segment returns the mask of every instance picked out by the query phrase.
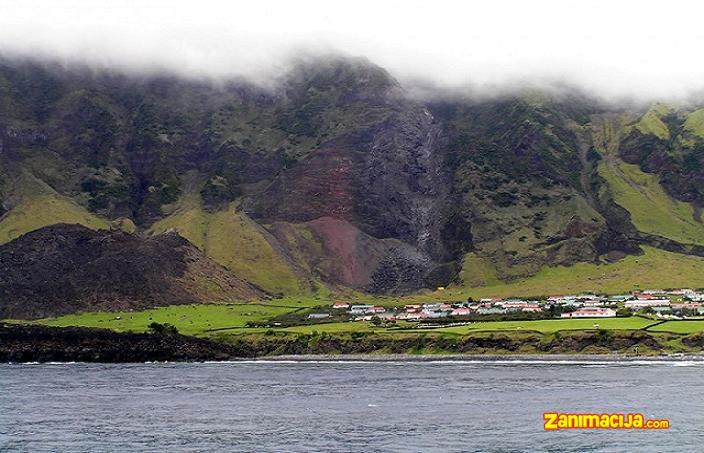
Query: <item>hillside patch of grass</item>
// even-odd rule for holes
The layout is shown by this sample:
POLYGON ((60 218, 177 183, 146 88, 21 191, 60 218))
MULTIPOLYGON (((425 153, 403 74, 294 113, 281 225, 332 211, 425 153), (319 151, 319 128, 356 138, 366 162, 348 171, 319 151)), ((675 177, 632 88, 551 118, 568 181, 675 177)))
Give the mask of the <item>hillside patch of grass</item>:
POLYGON ((667 106, 663 104, 655 104, 644 114, 636 124, 637 129, 644 134, 652 134, 663 140, 670 140, 670 133, 668 128, 665 123, 661 120, 661 117, 668 114, 671 109, 667 106))
POLYGON ((24 234, 46 226, 59 223, 78 224, 94 229, 109 229, 109 222, 96 216, 82 207, 70 200, 57 194, 45 194, 24 199, 21 203, 5 214, 0 221, 0 244, 8 242, 24 234))
POLYGON ((605 160, 600 163, 598 169, 600 175, 607 181, 616 203, 628 210, 635 226, 642 232, 663 236, 684 243, 704 244, 704 225, 694 220, 694 208, 689 204, 675 200, 666 194, 657 175, 643 173, 637 165, 628 164, 612 156, 615 166, 613 170, 605 160))
POLYGON ((689 132, 700 137, 704 137, 704 109, 700 109, 689 114, 686 119, 683 126, 684 129, 689 132))
POLYGON ((238 275, 272 293, 299 294, 310 292, 304 285, 280 252, 275 249, 267 239, 265 231, 243 213, 237 213, 233 208, 213 213, 209 213, 202 209, 199 199, 191 197, 171 215, 155 223, 148 232, 157 234, 172 228, 202 250, 209 256, 238 275))
POLYGON ((617 262, 604 264, 580 263, 570 266, 545 267, 532 277, 511 282, 476 288, 457 286, 441 291, 429 292, 397 299, 398 303, 422 302, 436 300, 463 300, 470 296, 476 299, 483 297, 541 296, 557 294, 570 294, 588 291, 612 294, 630 291, 634 289, 680 287, 704 287, 704 258, 674 253, 650 247, 643 246, 644 255, 638 256, 628 256, 617 262))

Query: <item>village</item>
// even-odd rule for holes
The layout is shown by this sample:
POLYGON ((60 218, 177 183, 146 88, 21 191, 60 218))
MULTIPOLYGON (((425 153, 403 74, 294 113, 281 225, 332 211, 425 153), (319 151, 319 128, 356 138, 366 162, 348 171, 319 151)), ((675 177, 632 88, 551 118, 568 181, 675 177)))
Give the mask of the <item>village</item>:
POLYGON ((477 301, 471 299, 459 302, 431 302, 416 304, 408 304, 402 307, 387 307, 370 304, 352 304, 342 301, 335 302, 327 312, 315 312, 308 315, 310 320, 324 320, 336 313, 346 313, 351 321, 403 321, 414 322, 469 318, 486 315, 486 317, 508 315, 515 317, 525 313, 526 318, 611 318, 619 316, 629 316, 634 313, 648 314, 661 319, 691 319, 704 316, 704 291, 697 291, 690 289, 679 289, 675 290, 651 290, 635 291, 625 294, 609 295, 586 294, 553 296, 542 299, 504 298, 483 298, 477 301))

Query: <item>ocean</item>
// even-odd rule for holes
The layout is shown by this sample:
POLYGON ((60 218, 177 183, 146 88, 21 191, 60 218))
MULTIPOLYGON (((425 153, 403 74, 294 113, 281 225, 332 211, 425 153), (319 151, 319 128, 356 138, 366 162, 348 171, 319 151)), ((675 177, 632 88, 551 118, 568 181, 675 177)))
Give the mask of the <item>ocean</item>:
POLYGON ((662 362, 402 361, 376 362, 295 361, 267 362, 110 364, 0 364, 0 451, 114 452, 163 451, 205 452, 230 451, 267 452, 444 452, 476 451, 489 452, 673 452, 704 451, 704 362, 662 362), (590 413, 641 413, 647 418, 670 420, 670 430, 543 430, 543 412, 590 413))

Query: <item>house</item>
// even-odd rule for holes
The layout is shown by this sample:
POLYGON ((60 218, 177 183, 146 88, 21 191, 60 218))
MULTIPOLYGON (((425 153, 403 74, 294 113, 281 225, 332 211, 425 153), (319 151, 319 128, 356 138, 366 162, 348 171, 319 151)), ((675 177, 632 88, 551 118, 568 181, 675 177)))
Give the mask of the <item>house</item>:
POLYGON ((529 304, 531 305, 526 305, 520 308, 521 311, 526 312, 537 312, 542 311, 542 307, 539 305, 535 305, 529 304))
POLYGON ((667 292, 668 295, 677 295, 684 296, 691 295, 695 294, 695 291, 691 289, 687 288, 688 289, 682 289, 672 290, 667 292))
POLYGON ((421 305, 415 304, 408 304, 410 305, 405 305, 405 307, 404 308, 407 313, 416 313, 420 312, 421 308, 421 305))
POLYGON ((450 312, 445 310, 432 309, 424 308, 421 313, 421 317, 424 318, 433 319, 446 317, 448 316, 450 312))
POLYGON ((702 308, 702 304, 698 303, 693 303, 689 302, 691 303, 681 303, 671 304, 671 309, 674 310, 680 310, 684 309, 697 310, 701 308, 702 308))
POLYGON ((373 306, 367 310, 367 313, 372 313, 374 314, 383 313, 387 310, 384 307, 380 306, 373 306))
POLYGON ((369 313, 367 312, 375 306, 373 305, 366 304, 362 305, 352 305, 350 308, 350 313, 353 314, 364 314, 369 313))
POLYGON ((642 309, 647 307, 666 306, 670 306, 670 299, 661 299, 650 297, 652 296, 642 295, 637 299, 624 302, 624 306, 632 310, 637 310, 642 309))
POLYGON ((621 295, 616 295, 610 296, 607 300, 612 303, 624 302, 628 300, 630 300, 634 298, 635 297, 629 294, 623 294, 621 295))
POLYGON ((574 306, 578 307, 583 305, 583 302, 581 300, 577 300, 576 296, 554 296, 547 299, 554 304, 559 305, 565 305, 574 306))
POLYGON ((398 320, 415 321, 417 321, 421 319, 421 314, 419 313, 401 313, 396 316, 397 321, 398 320))
POLYGON ((326 313, 312 313, 308 315, 308 319, 324 319, 330 317, 330 314, 326 313))
POLYGON ((350 307, 351 306, 347 303, 343 302, 335 302, 332 307, 334 309, 346 309, 350 307))
POLYGON ((470 315, 472 311, 468 308, 463 308, 456 308, 450 312, 450 316, 463 316, 470 315))
POLYGON ((566 313, 562 313, 561 316, 563 318, 589 318, 596 317, 601 318, 612 317, 616 317, 616 311, 612 309, 608 308, 599 308, 594 307, 590 308, 583 308, 572 312, 566 313))
POLYGON ((523 300, 518 300, 512 299, 514 300, 509 300, 501 302, 496 305, 498 305, 502 306, 507 309, 517 310, 522 308, 528 305, 528 302, 523 300))
POLYGON ((501 314, 506 312, 507 310, 503 308, 497 307, 482 307, 477 310, 478 313, 483 315, 486 314, 501 314))
POLYGON ((603 306, 605 301, 603 299, 597 298, 595 299, 589 299, 583 300, 583 306, 586 307, 599 307, 603 306))

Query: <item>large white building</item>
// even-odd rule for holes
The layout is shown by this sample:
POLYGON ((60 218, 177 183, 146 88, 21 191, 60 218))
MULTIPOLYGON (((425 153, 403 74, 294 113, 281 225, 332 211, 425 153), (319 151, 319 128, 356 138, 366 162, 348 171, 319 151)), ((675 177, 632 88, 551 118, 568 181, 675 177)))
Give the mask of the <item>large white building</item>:
POLYGON ((592 307, 588 308, 584 308, 571 312, 561 314, 561 318, 599 318, 616 317, 616 311, 612 309, 608 308, 603 308, 592 307))
POLYGON ((625 301, 624 306, 632 310, 636 310, 648 307, 666 306, 670 305, 670 299, 650 298, 645 299, 641 298, 633 300, 625 301))

